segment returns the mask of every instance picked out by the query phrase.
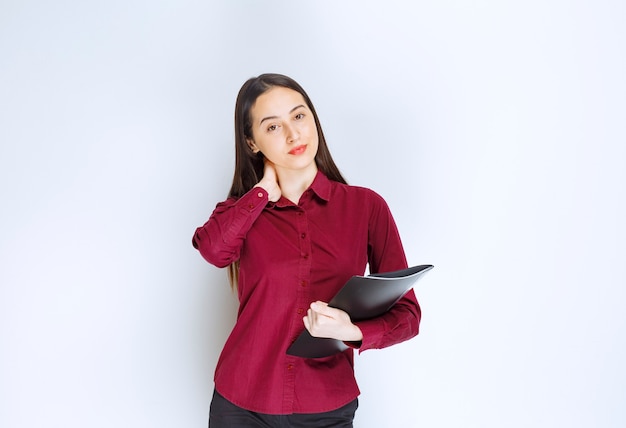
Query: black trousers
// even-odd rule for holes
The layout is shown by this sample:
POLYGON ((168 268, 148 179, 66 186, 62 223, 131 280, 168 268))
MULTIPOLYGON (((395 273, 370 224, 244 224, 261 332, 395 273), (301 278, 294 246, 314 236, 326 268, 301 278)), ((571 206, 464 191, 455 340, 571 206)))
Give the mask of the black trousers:
POLYGON ((355 414, 358 407, 358 398, 338 409, 329 412, 309 414, 271 415, 253 412, 241 408, 228 401, 214 390, 213 398, 210 407, 209 428, 250 428, 254 427, 273 428, 352 428, 355 414))

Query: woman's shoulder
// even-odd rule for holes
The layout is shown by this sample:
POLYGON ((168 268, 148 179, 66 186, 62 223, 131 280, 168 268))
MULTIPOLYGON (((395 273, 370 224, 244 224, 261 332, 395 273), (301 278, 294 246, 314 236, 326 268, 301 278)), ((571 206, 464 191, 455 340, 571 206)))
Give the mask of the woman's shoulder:
POLYGON ((376 191, 368 187, 357 185, 347 184, 335 182, 335 186, 337 193, 342 194, 353 197, 360 198, 363 202, 367 202, 379 204, 381 203, 386 205, 386 202, 382 196, 376 191))

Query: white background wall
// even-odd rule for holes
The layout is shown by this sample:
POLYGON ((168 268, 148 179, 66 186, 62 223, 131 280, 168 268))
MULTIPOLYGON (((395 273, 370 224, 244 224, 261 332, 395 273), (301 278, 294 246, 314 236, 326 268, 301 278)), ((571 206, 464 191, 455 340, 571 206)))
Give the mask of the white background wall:
POLYGON ((396 217, 411 264, 433 263, 437 267, 416 288, 424 313, 421 336, 397 347, 364 353, 356 361, 362 392, 356 427, 622 427, 626 425, 626 291, 626 128, 626 7, 623 1, 321 1, 309 2, 154 0, 67 1, 1 0, 0 19, 0 427, 206 427, 215 361, 234 319, 235 302, 228 289, 225 273, 205 263, 191 246, 191 235, 228 191, 233 167, 232 116, 236 91, 247 78, 268 71, 290 74, 305 87, 317 106, 334 157, 351 183, 372 187, 386 198, 396 217))

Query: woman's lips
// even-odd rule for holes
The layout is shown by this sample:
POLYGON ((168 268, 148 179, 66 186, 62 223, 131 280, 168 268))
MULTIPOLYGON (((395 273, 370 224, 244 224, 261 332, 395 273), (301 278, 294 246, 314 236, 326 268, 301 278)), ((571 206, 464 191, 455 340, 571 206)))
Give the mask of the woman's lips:
POLYGON ((291 150, 288 153, 292 155, 298 155, 304 153, 304 150, 305 152, 307 146, 305 145, 300 145, 296 147, 295 147, 291 150))

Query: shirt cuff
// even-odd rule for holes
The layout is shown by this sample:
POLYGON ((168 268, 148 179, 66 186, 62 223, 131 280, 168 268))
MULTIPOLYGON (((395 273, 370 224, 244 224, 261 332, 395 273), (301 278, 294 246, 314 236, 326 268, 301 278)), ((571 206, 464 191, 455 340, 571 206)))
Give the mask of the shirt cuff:
POLYGON ((252 212, 260 206, 265 207, 268 202, 268 194, 266 190, 261 187, 254 187, 248 192, 240 198, 238 202, 242 208, 250 212, 252 212))
POLYGON ((358 326, 362 333, 363 337, 359 349, 359 353, 369 349, 374 349, 378 348, 384 336, 385 329, 383 320, 379 318, 374 318, 374 319, 356 322, 354 324, 358 326))
POLYGON ((243 239, 254 220, 261 213, 268 202, 268 194, 264 189, 255 187, 249 191, 236 201, 234 207, 235 209, 234 214, 231 218, 229 223, 225 226, 222 234, 222 238, 225 243, 232 242, 238 239, 243 239))

